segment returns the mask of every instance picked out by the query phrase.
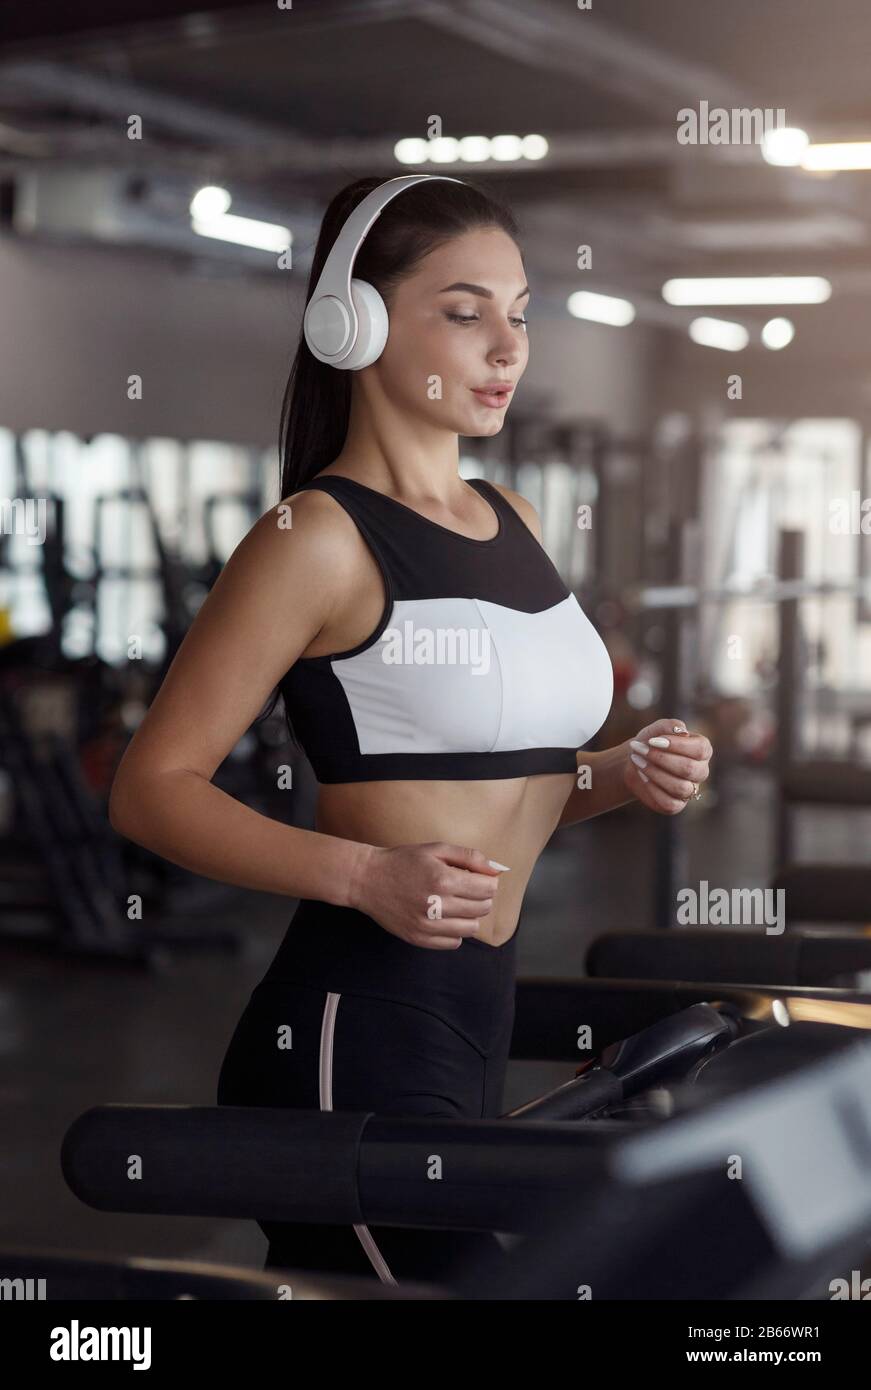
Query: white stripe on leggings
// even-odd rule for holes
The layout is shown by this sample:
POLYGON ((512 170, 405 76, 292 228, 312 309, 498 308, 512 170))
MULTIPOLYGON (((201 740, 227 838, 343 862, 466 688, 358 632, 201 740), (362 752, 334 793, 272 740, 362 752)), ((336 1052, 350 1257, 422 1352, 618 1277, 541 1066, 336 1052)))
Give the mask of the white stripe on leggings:
MULTIPOLYGON (((333 1107, 332 1091, 333 1047, 336 1014, 341 994, 327 992, 322 1024, 319 1061, 320 1109, 332 1111, 333 1107)), ((355 1224, 353 1228, 382 1282, 396 1284, 396 1280, 392 1275, 366 1224, 355 1224)))

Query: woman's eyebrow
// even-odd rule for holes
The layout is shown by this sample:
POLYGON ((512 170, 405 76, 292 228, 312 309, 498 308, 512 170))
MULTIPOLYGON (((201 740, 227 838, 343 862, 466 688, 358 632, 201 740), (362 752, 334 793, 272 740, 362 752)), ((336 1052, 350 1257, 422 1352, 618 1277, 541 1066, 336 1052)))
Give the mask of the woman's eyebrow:
MULTIPOLYGON (((492 291, 484 287, 466 282, 456 282, 437 293, 444 293, 452 291, 463 291, 477 295, 491 300, 494 296, 492 291)), ((516 295, 516 299, 522 298, 530 293, 528 285, 516 295)))

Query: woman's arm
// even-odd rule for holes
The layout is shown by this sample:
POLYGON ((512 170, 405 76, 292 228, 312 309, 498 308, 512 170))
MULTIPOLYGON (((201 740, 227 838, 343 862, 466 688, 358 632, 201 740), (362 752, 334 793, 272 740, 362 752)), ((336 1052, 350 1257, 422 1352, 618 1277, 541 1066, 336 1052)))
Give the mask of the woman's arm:
POLYGON ((292 499, 292 527, 288 527, 286 501, 261 517, 233 553, 196 616, 152 704, 120 762, 110 791, 109 818, 114 830, 164 858, 204 876, 240 886, 354 907, 373 846, 287 825, 260 814, 212 784, 214 773, 256 718, 272 689, 316 636, 334 609, 351 594, 353 550, 330 502, 314 489, 292 499))
POLYGON ((630 751, 627 741, 612 748, 596 752, 586 752, 581 750, 578 756, 578 767, 581 784, 574 787, 566 802, 556 828, 574 824, 614 809, 634 799, 634 795, 626 785, 624 775, 630 751), (589 767, 589 773, 581 777, 585 767, 589 767))
POLYGON ((659 814, 676 815, 684 811, 690 798, 697 797, 702 783, 708 779, 713 748, 706 735, 690 733, 681 717, 663 717, 647 725, 631 740, 599 753, 580 753, 579 772, 589 764, 588 786, 576 786, 566 803, 557 826, 572 824, 635 799, 659 814))

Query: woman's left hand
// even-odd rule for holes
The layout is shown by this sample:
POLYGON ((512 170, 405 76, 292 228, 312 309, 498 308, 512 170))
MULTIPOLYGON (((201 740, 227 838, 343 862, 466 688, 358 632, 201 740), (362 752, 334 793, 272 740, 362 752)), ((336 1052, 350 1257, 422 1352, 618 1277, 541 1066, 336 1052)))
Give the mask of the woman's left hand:
POLYGON ((705 735, 689 733, 681 719, 662 718, 644 727, 629 744, 624 773, 625 784, 632 794, 651 809, 662 814, 674 815, 683 811, 688 801, 698 796, 701 785, 709 777, 709 761, 713 753, 712 745, 705 735))

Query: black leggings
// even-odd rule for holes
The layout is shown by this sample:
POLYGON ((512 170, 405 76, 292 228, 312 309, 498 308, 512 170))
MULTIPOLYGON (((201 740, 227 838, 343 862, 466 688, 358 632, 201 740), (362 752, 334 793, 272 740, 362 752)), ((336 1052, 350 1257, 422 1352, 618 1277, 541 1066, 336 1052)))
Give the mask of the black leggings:
MULTIPOLYGON (((467 937, 455 951, 410 946, 361 912, 312 900, 301 900, 274 961, 251 995, 225 1054, 218 1084, 218 1104, 368 1111, 390 1116, 497 1117, 502 1113, 502 1094, 513 1026, 517 932, 499 948, 467 937)), ((260 1221, 269 1243, 265 1268, 301 1269, 367 1276, 392 1284, 402 1279, 448 1282, 475 1259, 502 1251, 496 1233, 260 1221)))

